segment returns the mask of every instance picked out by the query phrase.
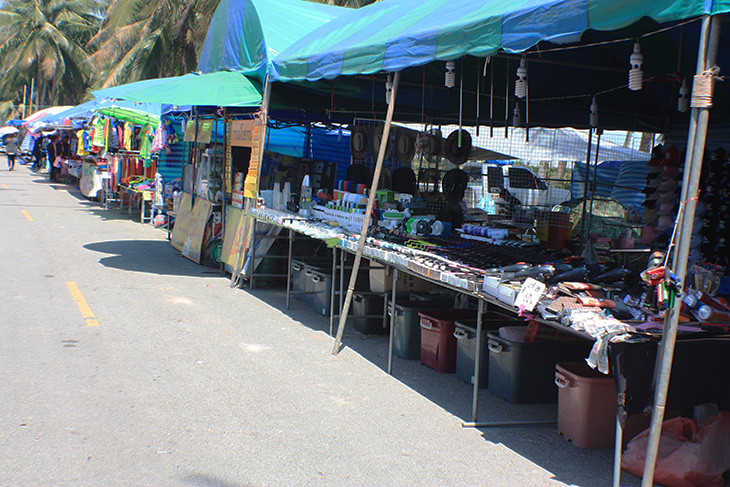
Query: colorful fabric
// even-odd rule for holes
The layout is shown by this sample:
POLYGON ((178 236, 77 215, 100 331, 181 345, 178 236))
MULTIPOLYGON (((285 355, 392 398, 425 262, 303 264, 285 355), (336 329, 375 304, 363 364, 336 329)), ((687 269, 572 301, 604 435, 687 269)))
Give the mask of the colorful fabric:
POLYGON ((129 122, 125 122, 124 127, 123 148, 128 151, 133 151, 133 146, 134 134, 135 130, 134 125, 129 122))
POLYGON ((154 130, 151 125, 145 125, 140 132, 140 155, 144 162, 144 167, 146 168, 151 166, 151 151, 152 141, 154 138, 154 130))
POLYGON ((98 147, 105 148, 104 128, 105 122, 102 118, 97 117, 92 123, 93 129, 92 145, 98 147))
POLYGON ((164 149, 167 145, 168 132, 167 131, 167 124, 161 120, 159 124, 151 145, 151 151, 155 152, 164 149))

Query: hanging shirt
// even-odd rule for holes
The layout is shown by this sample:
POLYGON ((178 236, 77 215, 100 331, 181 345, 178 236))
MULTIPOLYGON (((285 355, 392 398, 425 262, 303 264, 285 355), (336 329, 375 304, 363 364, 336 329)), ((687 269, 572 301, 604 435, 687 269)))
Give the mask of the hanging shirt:
POLYGON ((92 140, 92 145, 97 147, 104 148, 105 146, 104 130, 105 120, 97 117, 94 121, 92 125, 94 129, 92 140))
POLYGON ((144 160, 144 167, 151 167, 151 160, 150 153, 151 149, 152 141, 154 137, 154 129, 149 125, 145 125, 140 132, 140 155, 144 160))
POLYGON ((153 140, 151 146, 151 151, 155 152, 164 149, 167 144, 167 125, 161 120, 159 124, 153 140))
POLYGON ((133 151, 133 142, 135 129, 133 124, 129 122, 125 122, 124 127, 123 146, 125 150, 129 151, 133 151))
POLYGON ((77 144, 76 151, 76 155, 82 156, 89 155, 88 147, 88 143, 84 137, 86 132, 83 130, 79 130, 76 133, 77 144))

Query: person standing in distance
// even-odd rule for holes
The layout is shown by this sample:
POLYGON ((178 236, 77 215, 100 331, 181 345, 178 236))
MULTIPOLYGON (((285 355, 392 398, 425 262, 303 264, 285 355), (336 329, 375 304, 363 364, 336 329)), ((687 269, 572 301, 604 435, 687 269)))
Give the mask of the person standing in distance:
POLYGON ((13 135, 9 135, 6 140, 5 144, 7 160, 8 164, 9 171, 13 171, 15 163, 16 158, 19 152, 19 149, 16 137, 13 135))
POLYGON ((58 134, 54 134, 51 138, 51 140, 47 147, 48 159, 50 164, 49 181, 56 181, 56 177, 58 173, 60 168, 56 167, 55 162, 56 158, 61 155, 61 149, 59 140, 60 138, 58 134))

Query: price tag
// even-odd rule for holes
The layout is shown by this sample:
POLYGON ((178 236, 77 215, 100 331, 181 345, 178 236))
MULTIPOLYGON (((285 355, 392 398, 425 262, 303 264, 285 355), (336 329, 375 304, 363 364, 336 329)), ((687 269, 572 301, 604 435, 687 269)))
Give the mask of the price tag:
POLYGON ((523 310, 528 311, 532 311, 542 295, 546 288, 545 284, 533 278, 527 278, 522 285, 513 305, 523 310))

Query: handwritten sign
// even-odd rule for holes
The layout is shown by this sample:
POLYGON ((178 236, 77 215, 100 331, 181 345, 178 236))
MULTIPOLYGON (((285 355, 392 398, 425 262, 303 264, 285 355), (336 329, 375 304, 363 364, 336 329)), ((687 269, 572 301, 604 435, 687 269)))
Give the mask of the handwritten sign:
POLYGON ((518 294, 515 300, 514 306, 519 308, 521 310, 528 311, 532 311, 544 292, 546 288, 545 284, 532 278, 527 278, 522 285, 518 294))

